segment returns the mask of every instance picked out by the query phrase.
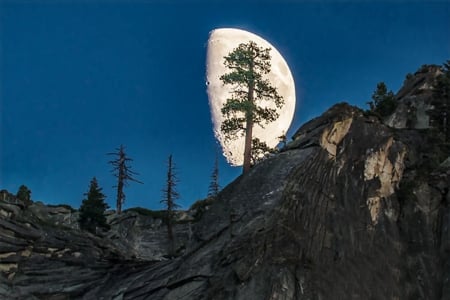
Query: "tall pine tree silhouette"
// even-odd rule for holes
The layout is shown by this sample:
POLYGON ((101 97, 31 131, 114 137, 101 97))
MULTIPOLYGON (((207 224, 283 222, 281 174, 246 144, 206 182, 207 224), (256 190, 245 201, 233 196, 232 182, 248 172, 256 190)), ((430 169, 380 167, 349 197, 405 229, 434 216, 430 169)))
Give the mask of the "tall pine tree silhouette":
POLYGON ((106 197, 102 192, 102 188, 99 187, 97 180, 94 176, 90 183, 88 192, 84 194, 86 197, 82 202, 80 207, 79 224, 81 229, 89 231, 95 234, 97 230, 97 228, 108 229, 111 227, 106 223, 106 218, 104 214, 108 206, 104 201, 106 197))
POLYGON ((165 188, 163 188, 163 198, 160 202, 164 204, 166 209, 166 221, 168 237, 169 242, 168 249, 169 256, 175 256, 175 243, 173 231, 173 225, 174 221, 175 209, 180 207, 176 202, 177 199, 179 199, 179 194, 176 190, 176 186, 178 182, 178 179, 175 170, 175 166, 173 162, 172 155, 169 155, 167 166, 167 176, 165 188))
POLYGON ((216 150, 216 152, 215 161, 213 171, 211 175, 211 180, 208 191, 208 198, 216 198, 220 190, 219 179, 219 175, 218 158, 218 154, 216 150))
POLYGON ((270 48, 265 48, 259 47, 255 42, 241 43, 241 44, 225 57, 225 66, 231 71, 219 77, 225 85, 231 85, 233 88, 231 95, 221 109, 222 114, 225 119, 221 126, 221 130, 227 139, 236 139, 241 133, 245 138, 243 165, 243 173, 247 172, 251 169, 252 152, 253 130, 254 125, 258 125, 262 127, 267 124, 276 120, 279 116, 277 108, 281 108, 284 104, 284 99, 279 94, 276 88, 264 76, 270 72, 271 68, 271 63, 270 48), (267 105, 272 103, 276 108, 273 108, 267 105))

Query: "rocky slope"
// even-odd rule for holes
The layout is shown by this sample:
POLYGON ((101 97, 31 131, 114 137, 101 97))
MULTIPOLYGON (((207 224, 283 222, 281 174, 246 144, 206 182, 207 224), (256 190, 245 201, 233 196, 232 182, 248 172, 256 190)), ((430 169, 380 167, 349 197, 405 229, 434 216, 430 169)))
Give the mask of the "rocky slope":
POLYGON ((98 237, 82 232, 66 224, 49 221, 32 208, 0 201, 0 298, 5 299, 450 299, 450 158, 439 149, 428 126, 424 107, 429 108, 430 87, 437 68, 430 66, 411 76, 397 95, 400 104, 394 114, 384 120, 344 103, 335 105, 322 115, 302 126, 284 151, 264 161, 226 187, 200 217, 178 225, 178 242, 181 250, 179 258, 165 259, 164 229, 158 220, 130 213, 110 218, 115 227, 109 235, 98 237))

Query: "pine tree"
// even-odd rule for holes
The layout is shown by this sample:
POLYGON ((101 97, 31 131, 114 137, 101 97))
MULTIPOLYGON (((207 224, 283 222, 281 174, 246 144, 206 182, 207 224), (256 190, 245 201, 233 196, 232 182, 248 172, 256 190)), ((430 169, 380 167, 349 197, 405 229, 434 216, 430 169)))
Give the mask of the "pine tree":
POLYGON ((166 221, 169 244, 169 248, 168 251, 170 256, 174 256, 175 252, 175 244, 173 230, 173 225, 175 213, 175 209, 180 207, 176 202, 177 199, 179 199, 179 194, 176 190, 176 186, 178 182, 178 179, 176 175, 175 168, 172 158, 172 155, 169 155, 168 162, 166 186, 163 190, 163 198, 160 202, 164 204, 166 209, 166 221))
POLYGON ((81 230, 86 230, 90 232, 95 234, 98 228, 100 228, 108 230, 111 227, 106 223, 106 218, 104 214, 108 206, 104 201, 106 197, 102 192, 102 188, 99 187, 98 183, 95 177, 90 181, 89 191, 83 195, 87 196, 82 202, 80 209, 79 222, 81 230))
POLYGON ((249 172, 251 166, 253 131, 254 124, 256 124, 262 127, 267 124, 276 120, 279 116, 278 111, 265 105, 273 103, 277 109, 282 107, 284 103, 284 99, 278 94, 277 89, 263 76, 270 72, 271 68, 270 59, 270 48, 265 48, 259 47, 255 42, 251 42, 241 44, 225 57, 225 66, 231 71, 220 77, 224 84, 233 86, 233 90, 230 97, 222 107, 221 111, 225 119, 221 126, 221 130, 227 139, 233 139, 237 138, 239 134, 243 134, 245 138, 243 173, 249 172))
POLYGON ((216 151, 216 154, 214 166, 213 171, 211 176, 211 180, 208 191, 208 198, 216 198, 220 190, 219 179, 219 174, 218 159, 218 155, 216 151))
POLYGON ((434 126, 439 129, 442 135, 444 142, 450 142, 450 75, 450 59, 440 67, 443 73, 438 76, 434 85, 433 86, 433 99, 431 103, 434 107, 429 113, 434 126))
POLYGON ((20 200, 26 205, 32 204, 31 203, 31 190, 26 187, 25 185, 21 185, 18 190, 17 195, 16 193, 16 198, 20 200))
POLYGON ((128 164, 129 162, 134 161, 126 155, 124 146, 120 144, 120 147, 116 149, 118 151, 113 153, 108 153, 108 155, 114 155, 118 158, 108 162, 114 167, 112 171, 115 177, 117 177, 118 181, 117 185, 113 187, 117 187, 116 208, 118 214, 122 213, 122 206, 126 198, 125 194, 123 190, 125 186, 128 186, 128 180, 143 184, 132 176, 139 174, 134 172, 128 164))
POLYGON ((394 112, 397 106, 397 103, 395 99, 394 93, 390 90, 388 93, 386 84, 383 82, 377 83, 377 87, 372 96, 372 100, 368 103, 371 110, 382 117, 388 116, 394 112))
POLYGON ((260 162, 268 157, 271 153, 276 153, 278 150, 276 148, 272 148, 268 146, 265 142, 261 141, 257 138, 253 138, 252 142, 251 157, 251 165, 254 165, 260 162))

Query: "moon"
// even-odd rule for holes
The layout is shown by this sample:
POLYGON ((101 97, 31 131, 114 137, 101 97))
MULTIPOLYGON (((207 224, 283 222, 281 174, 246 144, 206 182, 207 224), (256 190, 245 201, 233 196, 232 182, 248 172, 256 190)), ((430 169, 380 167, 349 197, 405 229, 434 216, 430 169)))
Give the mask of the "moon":
MULTIPOLYGON (((284 99, 285 103, 282 108, 277 109, 280 118, 262 127, 255 124, 253 131, 253 136, 263 141, 270 147, 276 147, 279 143, 278 137, 286 133, 292 121, 295 109, 296 98, 294 81, 290 70, 285 60, 276 48, 267 41, 257 35, 244 30, 229 28, 220 28, 210 32, 207 48, 206 69, 206 77, 207 91, 215 136, 222 146, 223 153, 229 163, 234 166, 239 166, 243 164, 244 144, 244 137, 239 136, 236 140, 226 140, 220 129, 224 118, 221 113, 221 109, 231 94, 233 86, 228 85, 224 85, 220 78, 221 75, 230 72, 224 65, 224 57, 226 56, 241 43, 255 42, 259 46, 265 48, 271 48, 271 71, 266 77, 284 99)), ((261 104, 272 108, 276 108, 275 104, 262 102, 261 104)))

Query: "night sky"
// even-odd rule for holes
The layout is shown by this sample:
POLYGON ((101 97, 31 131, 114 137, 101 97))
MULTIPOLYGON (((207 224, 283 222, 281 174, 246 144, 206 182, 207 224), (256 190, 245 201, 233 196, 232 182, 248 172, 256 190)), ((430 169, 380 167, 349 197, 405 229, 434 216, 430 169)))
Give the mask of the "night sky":
MULTIPOLYGON (((96 176, 110 206, 115 206, 115 179, 110 172, 107 153, 124 144, 128 155, 134 159, 132 166, 142 184, 132 183, 124 190, 127 197, 124 208, 138 206, 161 210, 161 191, 165 183, 167 157, 172 154, 177 167, 181 207, 187 208, 195 201, 206 196, 215 158, 216 144, 213 134, 205 83, 206 44, 209 32, 215 28, 232 27, 247 30, 262 36, 278 48, 290 66, 296 84, 297 108, 288 138, 305 122, 321 113, 335 103, 343 101, 365 108, 378 82, 383 81, 395 92, 399 89, 407 73, 413 73, 423 64, 441 64, 450 58, 450 1, 427 1, 364 2, 330 1, 183 1, 98 1, 4 1, 0 2, 0 188, 15 193, 22 183, 32 189, 32 199, 51 204, 66 203, 78 208, 92 178, 96 176)), ((223 187, 241 174, 241 168, 228 166, 224 158, 220 157, 220 183, 223 187)))

